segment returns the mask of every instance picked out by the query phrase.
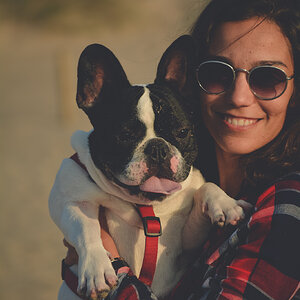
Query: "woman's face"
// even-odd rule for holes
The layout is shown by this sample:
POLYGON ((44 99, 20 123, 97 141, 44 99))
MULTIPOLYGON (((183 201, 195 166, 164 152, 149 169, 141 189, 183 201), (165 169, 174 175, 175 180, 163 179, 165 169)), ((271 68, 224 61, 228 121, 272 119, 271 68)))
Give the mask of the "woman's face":
MULTIPOLYGON (((240 155, 246 154, 258 149, 265 145, 277 136, 283 126, 289 101, 293 93, 294 85, 294 80, 289 80, 286 91, 280 97, 273 100, 260 100, 252 93, 247 82, 246 72, 237 72, 235 82, 231 90, 219 95, 210 95, 202 92, 202 112, 204 121, 209 131, 213 137, 217 146, 220 150, 229 154, 240 155)), ((255 24, 261 21, 256 18, 252 18, 244 21, 225 23, 219 27, 214 36, 210 48, 210 56, 224 58, 235 68, 240 68, 249 70, 256 66, 269 64, 281 68, 289 77, 294 73, 293 60, 289 42, 277 25, 266 20, 264 21, 252 31, 248 32, 255 24)))

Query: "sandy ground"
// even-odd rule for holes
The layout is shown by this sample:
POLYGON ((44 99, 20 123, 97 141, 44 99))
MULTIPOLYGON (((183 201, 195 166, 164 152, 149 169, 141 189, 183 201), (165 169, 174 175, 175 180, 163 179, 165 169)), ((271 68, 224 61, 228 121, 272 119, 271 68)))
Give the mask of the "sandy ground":
POLYGON ((116 31, 106 27, 98 31, 77 35, 73 34, 52 33, 18 24, 6 23, 0 25, 0 93, 1 97, 0 120, 0 233, 1 240, 0 255, 0 299, 34 299, 45 300, 56 299, 57 291, 61 282, 60 275, 60 262, 65 252, 62 242, 62 235, 51 220, 48 213, 48 195, 62 159, 72 154, 72 150, 69 144, 70 134, 77 129, 89 130, 90 126, 84 114, 77 110, 75 103, 76 71, 76 63, 82 49, 88 44, 94 42, 102 43, 112 49, 123 65, 131 82, 138 83, 151 82, 154 78, 156 66, 165 48, 179 35, 187 32, 192 16, 199 7, 199 1, 169 1, 157 1, 148 11, 146 20, 141 24, 135 24, 131 19, 131 25, 124 29, 116 31))

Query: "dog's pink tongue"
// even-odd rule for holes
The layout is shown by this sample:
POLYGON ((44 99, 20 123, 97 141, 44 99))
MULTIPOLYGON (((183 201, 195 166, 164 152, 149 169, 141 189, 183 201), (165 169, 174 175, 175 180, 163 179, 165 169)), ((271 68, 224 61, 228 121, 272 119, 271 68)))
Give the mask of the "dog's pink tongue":
POLYGON ((172 181, 168 179, 155 177, 154 175, 147 180, 140 186, 140 190, 147 192, 169 194, 173 193, 181 189, 181 185, 179 183, 172 181))

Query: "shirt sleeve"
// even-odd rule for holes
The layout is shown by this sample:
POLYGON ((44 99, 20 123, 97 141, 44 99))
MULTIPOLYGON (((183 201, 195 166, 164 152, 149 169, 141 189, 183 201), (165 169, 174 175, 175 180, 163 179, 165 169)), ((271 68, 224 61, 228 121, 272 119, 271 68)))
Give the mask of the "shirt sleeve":
POLYGON ((300 272, 300 180, 300 174, 274 184, 259 197, 255 207, 255 211, 248 224, 249 231, 246 242, 240 245, 232 262, 223 269, 223 275, 220 280, 218 286, 218 294, 217 299, 276 299, 281 300, 293 298, 299 288, 300 272))

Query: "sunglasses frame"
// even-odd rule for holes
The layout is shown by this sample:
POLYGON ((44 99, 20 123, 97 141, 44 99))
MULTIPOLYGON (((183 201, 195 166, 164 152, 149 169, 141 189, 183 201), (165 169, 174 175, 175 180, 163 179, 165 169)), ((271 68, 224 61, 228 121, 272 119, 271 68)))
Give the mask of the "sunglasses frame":
POLYGON ((196 75, 197 81, 202 90, 208 94, 218 95, 224 93, 229 90, 230 90, 234 83, 236 79, 236 73, 238 72, 242 72, 246 73, 247 81, 249 87, 251 91, 258 99, 267 101, 269 100, 273 100, 279 97, 285 92, 287 87, 288 81, 294 78, 295 74, 289 77, 285 72, 285 71, 278 67, 269 65, 260 65, 253 68, 249 70, 241 68, 235 68, 231 65, 228 63, 222 61, 216 60, 209 60, 202 62, 196 69, 196 75), (280 70, 285 76, 285 86, 283 90, 280 94, 275 97, 269 98, 265 98, 258 95, 257 94, 251 87, 249 82, 249 78, 252 72, 262 67, 265 68, 270 68, 280 70), (223 91, 217 93, 213 93, 206 90, 202 85, 199 80, 199 78, 198 74, 200 67, 209 63, 215 63, 222 64, 230 68, 232 72, 233 76, 232 82, 229 88, 223 91))

